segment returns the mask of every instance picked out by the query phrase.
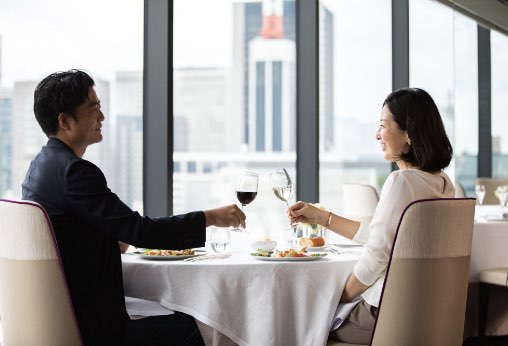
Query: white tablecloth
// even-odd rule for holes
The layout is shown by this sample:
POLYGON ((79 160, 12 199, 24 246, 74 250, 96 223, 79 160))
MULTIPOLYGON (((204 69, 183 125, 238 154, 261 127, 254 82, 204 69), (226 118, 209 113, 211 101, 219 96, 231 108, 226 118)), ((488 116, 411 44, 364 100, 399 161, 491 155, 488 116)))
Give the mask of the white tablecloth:
MULTIPOLYGON (((476 208, 476 214, 477 220, 474 225, 471 254, 470 271, 467 308, 466 313, 465 336, 478 336, 478 281, 480 271, 491 268, 504 267, 508 267, 508 253, 507 249, 508 239, 508 221, 486 221, 483 217, 500 217, 500 208, 497 206, 484 206, 476 208)), ((506 294, 506 290, 500 287, 491 287, 490 291, 489 314, 487 321, 487 335, 504 335, 508 334, 508 298, 506 294)))
POLYGON ((159 302, 164 306, 170 309, 186 313, 224 334, 240 345, 325 345, 330 327, 341 293, 359 255, 354 253, 330 254, 321 260, 304 262, 266 262, 252 257, 245 251, 233 253, 229 258, 193 262, 173 261, 153 261, 140 259, 134 255, 122 255, 125 295, 159 302))
POLYGON ((477 221, 474 225, 471 254, 470 271, 470 282, 477 282, 479 277, 479 272, 485 269, 500 267, 508 267, 508 221, 494 221, 490 222, 484 221, 477 221))

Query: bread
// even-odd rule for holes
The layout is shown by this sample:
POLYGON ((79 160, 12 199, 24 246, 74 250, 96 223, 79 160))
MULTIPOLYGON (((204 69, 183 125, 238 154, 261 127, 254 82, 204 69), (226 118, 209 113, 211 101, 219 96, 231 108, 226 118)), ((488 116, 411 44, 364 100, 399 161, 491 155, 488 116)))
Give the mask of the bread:
POLYGON ((303 247, 318 247, 323 246, 325 245, 325 241, 323 237, 319 236, 320 237, 308 238, 301 238, 299 241, 299 245, 303 247))

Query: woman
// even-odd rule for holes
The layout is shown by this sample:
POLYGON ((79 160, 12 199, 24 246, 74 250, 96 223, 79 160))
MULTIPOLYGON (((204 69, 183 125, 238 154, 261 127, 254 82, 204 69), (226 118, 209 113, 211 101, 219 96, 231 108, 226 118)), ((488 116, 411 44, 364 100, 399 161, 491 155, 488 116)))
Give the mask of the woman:
POLYGON ((372 333, 386 270, 398 222, 405 207, 414 200, 430 198, 454 198, 454 188, 452 182, 442 170, 449 165, 453 152, 437 107, 428 93, 421 89, 413 88, 404 88, 391 93, 384 102, 376 138, 380 144, 385 160, 396 163, 399 169, 389 175, 382 189, 379 202, 370 224, 347 219, 300 201, 290 207, 288 213, 292 222, 318 223, 343 236, 365 245, 365 249, 354 269, 341 296, 340 303, 359 302, 352 309, 338 329, 332 330, 329 337, 338 341, 369 344, 372 333))

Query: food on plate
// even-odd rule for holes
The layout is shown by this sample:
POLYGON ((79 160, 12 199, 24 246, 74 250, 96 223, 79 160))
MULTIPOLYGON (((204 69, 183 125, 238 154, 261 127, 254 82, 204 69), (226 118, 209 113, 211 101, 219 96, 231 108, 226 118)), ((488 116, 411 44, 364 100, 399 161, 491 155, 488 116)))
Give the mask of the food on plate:
POLYGON ((262 249, 258 248, 255 252, 251 253, 252 256, 266 257, 270 257, 272 255, 272 251, 266 251, 262 249))
POLYGON ((326 253, 307 253, 305 247, 299 250, 295 249, 281 250, 275 250, 272 252, 265 251, 258 248, 256 252, 251 253, 252 256, 262 257, 283 258, 290 258, 313 257, 321 257, 326 256, 326 253))
POLYGON ((281 251, 275 250, 271 256, 272 257, 308 257, 308 255, 306 252, 306 248, 303 248, 299 250, 294 249, 290 249, 281 251))
POLYGON ((285 257, 315 257, 324 256, 327 254, 318 253, 314 253, 310 254, 306 252, 306 248, 305 247, 299 250, 294 249, 290 249, 282 251, 275 250, 271 256, 272 257, 280 257, 278 258, 285 257))
POLYGON ((195 250, 191 249, 177 250, 164 250, 150 249, 146 249, 143 253, 143 255, 156 256, 176 256, 193 255, 195 254, 195 250))
POLYGON ((303 247, 320 247, 325 245, 325 241, 323 237, 319 236, 318 237, 310 238, 301 238, 299 241, 299 245, 303 247))

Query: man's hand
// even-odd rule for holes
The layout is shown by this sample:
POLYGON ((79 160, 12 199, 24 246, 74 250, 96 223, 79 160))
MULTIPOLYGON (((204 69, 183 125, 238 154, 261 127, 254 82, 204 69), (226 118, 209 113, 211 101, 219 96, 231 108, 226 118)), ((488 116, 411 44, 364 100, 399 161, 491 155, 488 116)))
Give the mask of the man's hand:
POLYGON ((130 245, 125 243, 121 241, 118 241, 121 253, 125 253, 128 249, 130 245))
POLYGON ((245 223, 246 217, 244 213, 239 209, 237 205, 233 204, 231 205, 217 208, 204 211, 206 219, 206 227, 211 226, 223 227, 227 227, 232 226, 236 228, 240 226, 244 228, 246 227, 245 223))

